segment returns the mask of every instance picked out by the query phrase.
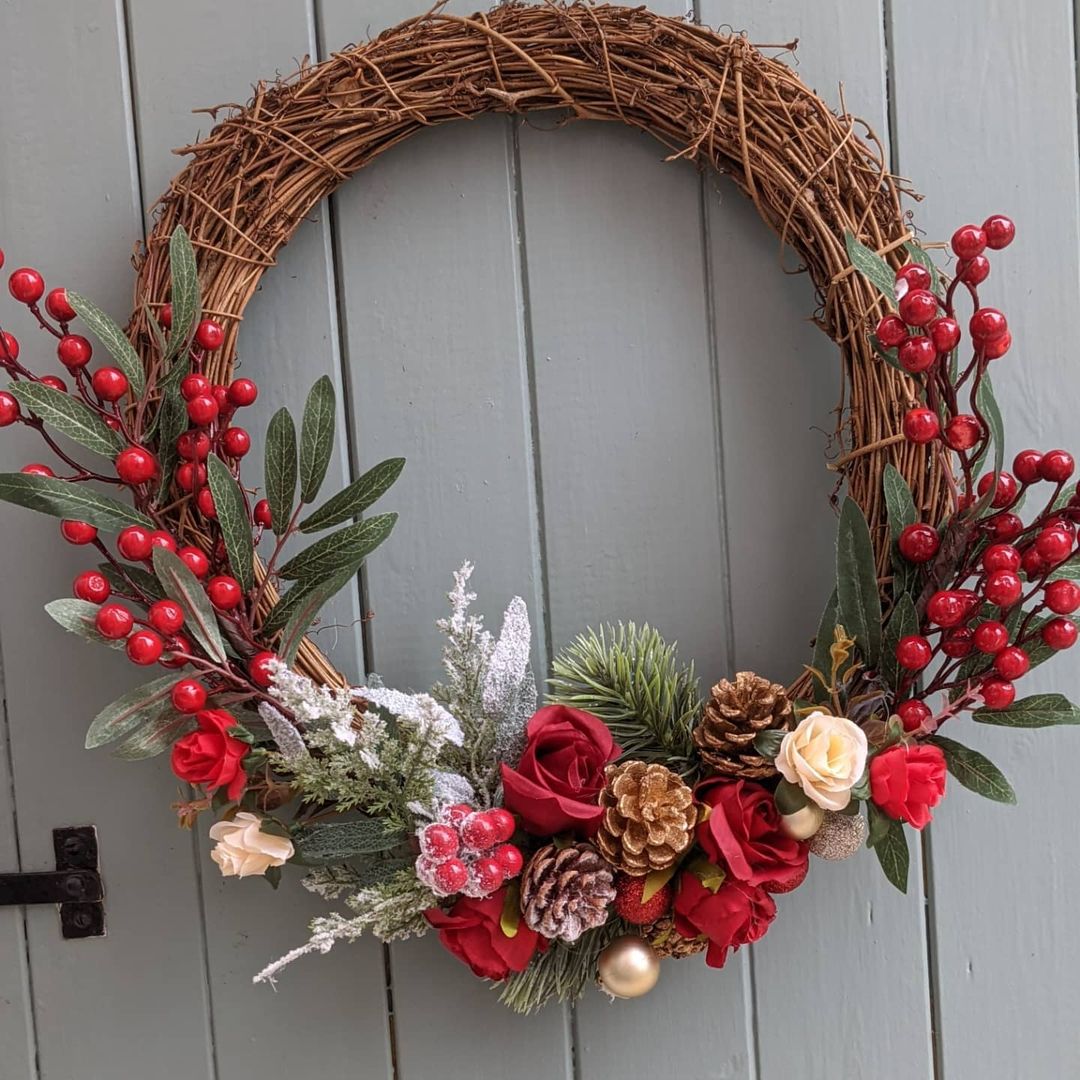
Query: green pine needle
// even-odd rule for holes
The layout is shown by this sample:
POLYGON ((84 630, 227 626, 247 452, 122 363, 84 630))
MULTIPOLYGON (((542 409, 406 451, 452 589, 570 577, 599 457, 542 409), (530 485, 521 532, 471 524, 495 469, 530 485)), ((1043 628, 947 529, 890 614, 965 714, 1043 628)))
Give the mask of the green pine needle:
POLYGON ((693 772, 697 763, 691 733, 702 705, 693 665, 680 665, 675 645, 669 645, 650 625, 621 624, 582 634, 555 659, 548 697, 551 702, 591 712, 606 722, 623 751, 623 758, 661 763, 684 776, 693 772))

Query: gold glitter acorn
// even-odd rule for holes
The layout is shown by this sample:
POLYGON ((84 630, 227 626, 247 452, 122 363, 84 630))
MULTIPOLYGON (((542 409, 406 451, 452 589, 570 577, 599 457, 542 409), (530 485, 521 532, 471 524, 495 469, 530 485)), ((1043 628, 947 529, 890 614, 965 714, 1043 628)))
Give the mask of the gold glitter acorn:
POLYGON ((807 840, 816 834, 822 826, 825 814, 822 808, 813 803, 808 803, 792 813, 781 815, 781 825, 784 831, 791 837, 797 840, 807 840))
POLYGON ((623 998, 633 998, 642 996, 655 988, 660 972, 660 957, 648 942, 635 935, 627 935, 615 939, 601 953, 598 959, 598 980, 602 989, 612 997, 623 998))
POLYGON ((860 814, 844 814, 832 812, 826 812, 821 826, 811 840, 810 851, 815 855, 827 860, 840 860, 848 858, 856 854, 865 842, 868 830, 866 819, 860 814))

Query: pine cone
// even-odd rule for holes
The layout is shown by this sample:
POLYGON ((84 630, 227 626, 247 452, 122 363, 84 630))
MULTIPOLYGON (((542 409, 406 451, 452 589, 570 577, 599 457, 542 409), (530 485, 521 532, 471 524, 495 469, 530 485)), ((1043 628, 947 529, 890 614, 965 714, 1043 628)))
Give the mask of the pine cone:
POLYGON ((600 796, 600 804, 604 812, 594 841, 606 860, 629 875, 640 876, 672 866, 690 846, 696 821, 696 810, 690 788, 673 772, 661 764, 633 761, 606 767, 606 785, 600 796))
POLYGON ((673 917, 667 914, 645 929, 644 936, 660 957, 685 958, 696 954, 707 948, 708 940, 703 934, 693 939, 684 937, 676 930, 673 917))
POLYGON ((776 770, 772 762, 758 754, 753 744, 758 732, 771 729, 790 730, 793 720, 793 710, 784 688, 750 672, 739 672, 733 682, 722 680, 712 688, 710 700, 706 703, 700 720, 693 732, 693 738, 701 757, 717 774, 743 779, 759 779, 776 775, 776 770))
POLYGON ((540 848, 530 860, 523 874, 521 884, 521 908, 526 925, 547 938, 573 942, 585 931, 605 924, 608 916, 607 908, 615 896, 612 872, 591 844, 579 843, 560 849, 553 844, 540 848))

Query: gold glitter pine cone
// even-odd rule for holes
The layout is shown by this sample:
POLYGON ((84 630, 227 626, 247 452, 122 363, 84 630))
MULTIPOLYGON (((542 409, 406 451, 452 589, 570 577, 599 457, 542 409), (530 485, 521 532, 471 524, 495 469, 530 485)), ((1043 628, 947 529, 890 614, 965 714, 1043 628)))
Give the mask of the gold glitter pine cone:
POLYGON ((643 930, 643 935, 659 956, 679 959, 698 954, 707 947, 708 940, 703 934, 693 939, 682 936, 675 928, 673 916, 665 915, 643 930))
POLYGON ((612 871, 592 846, 583 842, 560 848, 551 843, 535 852, 524 870, 521 881, 520 907, 526 926, 548 938, 573 942, 585 931, 602 925, 607 919, 609 906, 615 896, 612 871))
POLYGON ((603 813, 595 841, 597 848, 608 862, 629 875, 640 876, 671 867, 690 847, 697 815, 691 790, 679 776, 661 764, 633 761, 606 767, 606 785, 599 798, 603 813))
POLYGON ((753 741, 760 732, 773 729, 790 730, 794 721, 793 709, 784 687, 750 672, 739 672, 734 681, 722 680, 712 688, 711 695, 693 732, 693 739, 703 761, 717 774, 744 779, 763 779, 777 774, 773 763, 759 754, 753 741))

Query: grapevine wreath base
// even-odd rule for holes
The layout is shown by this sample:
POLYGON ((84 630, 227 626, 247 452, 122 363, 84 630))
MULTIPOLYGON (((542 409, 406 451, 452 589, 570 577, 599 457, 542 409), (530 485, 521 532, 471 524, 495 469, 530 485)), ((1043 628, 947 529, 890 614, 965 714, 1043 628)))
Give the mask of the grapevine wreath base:
POLYGON ((813 857, 840 859, 869 844, 891 883, 907 888, 909 828, 923 829, 952 778, 993 800, 1015 801, 1007 780, 984 756, 939 733, 945 721, 1028 727, 1080 723, 1080 710, 1055 693, 1016 699, 1016 681, 1076 639, 1080 595, 1074 460, 1064 450, 1023 450, 1005 472, 1003 427, 989 372, 1012 346, 1005 315, 979 300, 991 254, 1012 242, 1014 225, 1000 214, 957 230, 939 269, 908 229, 876 139, 850 116, 836 116, 785 66, 737 38, 635 8, 506 5, 468 19, 433 11, 276 84, 259 84, 252 102, 216 125, 159 202, 127 332, 90 302, 24 266, 9 275, 9 292, 52 338, 65 376, 38 373, 16 336, 0 330, 0 361, 11 381, 0 394, 0 425, 35 428, 57 460, 0 476, 0 498, 59 517, 64 539, 95 553, 68 597, 46 606, 62 627, 164 673, 105 708, 91 723, 86 742, 132 759, 166 752, 192 797, 176 807, 181 825, 208 828, 222 873, 278 880, 285 864, 304 868, 303 885, 346 908, 313 921, 310 940, 258 974, 270 981, 287 962, 370 932, 388 941, 436 928, 443 943, 519 1011, 578 996, 594 978, 613 996, 638 996, 656 984, 661 958, 703 954, 712 967, 765 932, 776 912, 773 896, 799 887, 813 857), (392 533, 397 515, 365 513, 392 485, 405 462, 382 461, 328 500, 319 496, 334 442, 334 389, 326 375, 314 382, 298 426, 285 408, 270 420, 261 484, 242 471, 252 440, 238 421, 259 391, 254 380, 232 377, 240 319, 264 272, 313 206, 379 153, 426 126, 485 113, 555 108, 572 118, 617 120, 649 132, 679 158, 728 174, 802 261, 818 290, 817 324, 839 344, 845 378, 837 469, 848 487, 838 521, 837 578, 805 670, 789 687, 746 671, 719 678, 703 699, 694 673, 652 627, 629 624, 586 632, 557 655, 542 706, 529 665, 530 623, 523 601, 512 599, 496 637, 471 613, 470 564, 456 573, 443 631, 445 682, 426 693, 346 684, 306 636, 328 598, 354 581, 366 557, 392 533))

